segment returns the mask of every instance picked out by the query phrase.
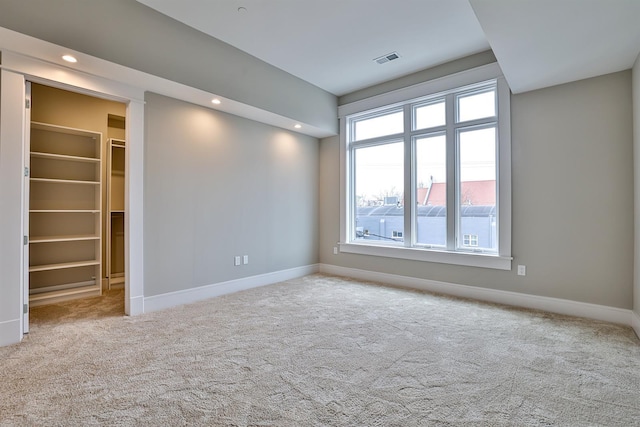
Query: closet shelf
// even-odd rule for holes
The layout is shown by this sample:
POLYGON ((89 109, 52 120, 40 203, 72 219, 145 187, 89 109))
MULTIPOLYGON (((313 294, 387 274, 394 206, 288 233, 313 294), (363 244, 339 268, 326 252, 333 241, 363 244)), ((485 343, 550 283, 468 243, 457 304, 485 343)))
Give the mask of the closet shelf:
POLYGON ((69 161, 77 162, 98 163, 102 160, 98 158, 85 157, 66 155, 52 153, 38 152, 31 152, 31 157, 50 159, 69 161))
POLYGON ((99 265, 101 260, 88 260, 86 261, 78 261, 63 263, 43 265, 35 265, 29 267, 29 272, 47 271, 71 268, 90 266, 99 265))
POLYGON ((95 213, 100 213, 100 210, 92 209, 86 209, 88 210, 80 209, 37 209, 35 210, 31 210, 28 212, 33 213, 95 213))
POLYGON ((100 295, 102 280, 102 174, 103 170, 102 133, 41 123, 31 122, 30 153, 29 229, 33 233, 29 237, 29 270, 30 304, 43 304, 65 300, 79 296, 100 295))
POLYGON ((81 184, 100 185, 100 181, 92 181, 70 180, 58 179, 44 178, 31 178, 31 182, 55 183, 64 184, 81 184))
POLYGON ((49 236, 29 237, 29 243, 40 243, 61 242, 76 241, 99 240, 101 236, 91 235, 62 235, 58 236, 49 236))

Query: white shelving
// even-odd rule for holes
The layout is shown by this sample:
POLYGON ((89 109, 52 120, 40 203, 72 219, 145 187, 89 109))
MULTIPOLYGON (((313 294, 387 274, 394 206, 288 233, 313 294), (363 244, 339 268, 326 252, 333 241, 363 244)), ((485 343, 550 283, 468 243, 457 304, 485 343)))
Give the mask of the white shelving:
POLYGON ((79 162, 95 163, 99 163, 100 159, 75 156, 57 154, 38 152, 34 152, 30 152, 31 158, 39 158, 52 159, 64 161, 79 162))
POLYGON ((89 266, 98 265, 100 264, 100 260, 90 260, 88 261, 80 261, 61 263, 44 265, 30 266, 29 271, 34 272, 46 271, 73 268, 89 266))
POLYGON ((29 207, 29 285, 31 306, 83 296, 101 295, 102 256, 102 232, 101 223, 102 201, 102 133, 34 122, 31 122, 31 133, 29 207))
POLYGON ((62 235, 58 236, 46 236, 34 237, 30 238, 30 243, 45 243, 60 242, 71 241, 94 240, 99 240, 101 236, 91 235, 62 235))

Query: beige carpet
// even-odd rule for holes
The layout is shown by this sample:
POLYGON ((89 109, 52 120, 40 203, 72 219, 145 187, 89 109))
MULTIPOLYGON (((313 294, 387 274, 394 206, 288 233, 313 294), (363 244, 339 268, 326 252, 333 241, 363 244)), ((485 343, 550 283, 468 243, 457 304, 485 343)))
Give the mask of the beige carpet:
POLYGON ((105 313, 87 318, 69 313, 68 307, 47 308, 33 314, 33 331, 23 343, 0 349, 0 426, 43 425, 49 426, 126 425, 159 426, 202 425, 259 426, 640 426, 640 343, 628 327, 378 286, 341 278, 315 275, 133 318, 105 313))

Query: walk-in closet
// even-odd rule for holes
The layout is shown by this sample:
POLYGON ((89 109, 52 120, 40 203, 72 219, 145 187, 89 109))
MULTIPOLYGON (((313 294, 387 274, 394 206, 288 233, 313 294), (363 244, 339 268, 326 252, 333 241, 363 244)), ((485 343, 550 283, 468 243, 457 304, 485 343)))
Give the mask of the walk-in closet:
POLYGON ((25 172, 29 179, 26 223, 28 250, 29 303, 32 307, 61 302, 72 299, 100 296, 108 290, 124 286, 125 158, 126 154, 125 121, 126 108, 124 104, 30 82, 28 88, 30 132, 28 152, 29 164, 25 172))

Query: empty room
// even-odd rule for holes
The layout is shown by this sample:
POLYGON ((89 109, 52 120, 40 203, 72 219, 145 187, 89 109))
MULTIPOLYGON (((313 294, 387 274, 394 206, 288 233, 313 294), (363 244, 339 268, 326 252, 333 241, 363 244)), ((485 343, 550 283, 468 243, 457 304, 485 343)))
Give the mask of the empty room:
POLYGON ((0 0, 0 425, 459 426, 640 426, 640 109, 640 2, 633 0, 214 0, 0 0))

